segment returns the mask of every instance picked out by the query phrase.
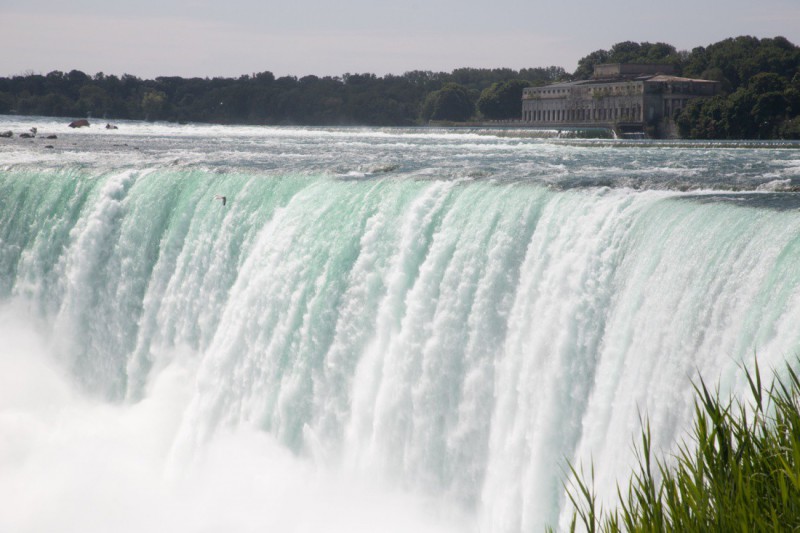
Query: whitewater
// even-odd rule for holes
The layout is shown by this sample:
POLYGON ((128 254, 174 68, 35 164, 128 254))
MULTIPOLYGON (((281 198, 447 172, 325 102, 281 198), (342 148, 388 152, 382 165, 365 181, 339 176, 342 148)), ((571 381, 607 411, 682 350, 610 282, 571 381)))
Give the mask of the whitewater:
POLYGON ((684 440, 693 415, 694 383, 701 377, 724 394, 744 395, 747 368, 800 369, 800 145, 792 143, 583 140, 576 133, 514 130, 247 127, 118 122, 119 130, 69 129, 61 118, 0 116, 0 131, 13 130, 16 137, 0 140, 0 512, 0 530, 21 532, 256 531, 307 532, 526 532, 567 525, 571 513, 564 487, 568 462, 594 472, 594 484, 603 501, 614 502, 617 484, 626 481, 643 415, 650 422, 654 449, 667 454, 684 440), (39 129, 35 140, 16 136, 32 127, 39 129))

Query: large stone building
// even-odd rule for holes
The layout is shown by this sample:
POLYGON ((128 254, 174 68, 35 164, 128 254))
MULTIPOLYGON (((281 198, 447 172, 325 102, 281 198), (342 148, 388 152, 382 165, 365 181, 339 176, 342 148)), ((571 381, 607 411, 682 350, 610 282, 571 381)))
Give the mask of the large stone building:
POLYGON ((712 96, 718 92, 720 83, 713 81, 676 77, 672 65, 638 64, 604 64, 595 66, 593 79, 553 84, 549 86, 524 88, 522 98, 522 122, 532 126, 549 127, 608 127, 623 132, 644 132, 648 128, 657 135, 662 135, 677 111, 684 107, 689 100, 699 97, 712 96))

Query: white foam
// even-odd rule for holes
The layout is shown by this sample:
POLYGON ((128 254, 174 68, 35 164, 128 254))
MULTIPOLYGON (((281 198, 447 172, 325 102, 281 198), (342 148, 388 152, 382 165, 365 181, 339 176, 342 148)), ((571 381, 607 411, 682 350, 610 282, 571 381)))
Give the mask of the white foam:
POLYGON ((19 303, 0 306, 0 335, 3 339, 3 355, 0 359, 0 493, 0 501, 6 502, 0 515, 0 530, 22 533, 43 531, 80 532, 202 531, 363 532, 461 532, 471 530, 467 518, 441 515, 441 509, 420 497, 378 485, 372 480, 354 478, 292 454, 267 434, 244 427, 221 433, 196 454, 193 462, 177 467, 169 463, 170 451, 185 408, 193 392, 195 370, 191 353, 175 354, 171 365, 161 370, 147 388, 146 398, 135 404, 111 405, 86 396, 74 389, 68 374, 53 361, 48 340, 31 326, 35 323, 19 303))
POLYGON ((775 179, 768 182, 762 184, 758 186, 756 190, 761 191, 766 191, 771 192, 791 190, 791 179, 787 178, 788 179, 775 179))

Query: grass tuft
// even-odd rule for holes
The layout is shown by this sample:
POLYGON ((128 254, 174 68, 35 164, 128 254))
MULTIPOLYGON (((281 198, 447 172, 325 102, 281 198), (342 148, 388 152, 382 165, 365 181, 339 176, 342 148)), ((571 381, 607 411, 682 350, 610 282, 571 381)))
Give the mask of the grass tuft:
POLYGON ((751 395, 750 401, 720 399, 719 390, 711 391, 703 380, 696 386, 695 416, 689 442, 683 443, 669 461, 653 458, 649 422, 644 418, 641 440, 636 449, 638 463, 625 493, 618 487, 619 503, 618 508, 607 510, 598 507, 593 485, 593 467, 588 483, 584 474, 570 465, 571 480, 566 490, 574 509, 571 530, 581 527, 590 532, 700 532, 800 531, 800 378, 790 367, 783 379, 774 378, 768 389, 763 385, 757 362, 754 369, 746 373, 751 395))

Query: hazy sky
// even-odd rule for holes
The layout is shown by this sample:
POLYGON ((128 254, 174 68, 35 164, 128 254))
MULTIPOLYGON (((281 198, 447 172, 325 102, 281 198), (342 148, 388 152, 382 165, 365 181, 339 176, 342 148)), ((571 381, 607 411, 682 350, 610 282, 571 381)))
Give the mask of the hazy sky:
POLYGON ((450 71, 459 67, 534 67, 555 65, 573 71, 582 56, 625 40, 669 43, 684 51, 738 35, 769 37, 781 35, 800 45, 800 0, 679 0, 660 2, 645 0, 377 0, 135 0, 32 0, 28 1, 0 0, 0 34, 4 38, 0 55, 0 76, 77 69, 87 73, 132 74, 146 79, 163 75, 214 77, 270 71, 277 75, 339 75, 346 73, 400 74, 410 70, 450 71))

